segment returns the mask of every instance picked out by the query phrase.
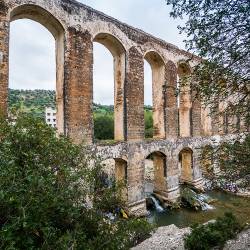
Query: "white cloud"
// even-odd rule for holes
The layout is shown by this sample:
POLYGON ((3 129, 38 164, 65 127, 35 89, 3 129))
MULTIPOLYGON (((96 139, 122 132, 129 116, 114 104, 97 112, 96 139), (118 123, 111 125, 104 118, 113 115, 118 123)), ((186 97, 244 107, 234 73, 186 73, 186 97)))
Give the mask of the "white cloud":
POLYGON ((55 42, 53 37, 48 30, 38 23, 28 20, 19 20, 11 23, 10 38, 10 88, 29 89, 35 89, 39 88, 44 89, 54 89, 56 80, 55 71, 55 42))
MULTIPOLYGON (((56 76, 55 69, 55 42, 53 37, 48 30, 39 24, 29 20, 19 20, 11 23, 10 50, 10 87, 22 89, 55 89, 56 76)), ((144 1, 146 0, 129 0, 125 1, 119 0, 79 0, 81 2, 118 19, 123 22, 143 30, 178 46, 184 48, 183 41, 184 37, 180 35, 177 26, 182 22, 174 20, 169 17, 170 7, 166 5, 165 0, 144 1)), ((95 61, 94 68, 94 98, 95 102, 106 104, 112 104, 114 96, 113 71, 113 62, 111 54, 107 49, 100 45, 96 44, 94 51, 94 57, 95 61)), ((152 99, 151 72, 150 68, 146 63, 145 70, 145 104, 152 104, 152 99)))

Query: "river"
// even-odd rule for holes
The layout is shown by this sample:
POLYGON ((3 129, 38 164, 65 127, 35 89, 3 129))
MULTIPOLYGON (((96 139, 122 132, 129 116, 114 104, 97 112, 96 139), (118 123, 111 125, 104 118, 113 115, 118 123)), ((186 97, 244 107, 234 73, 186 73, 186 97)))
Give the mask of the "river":
POLYGON ((196 223, 204 223, 210 220, 215 219, 219 216, 221 216, 226 212, 232 212, 238 219, 242 223, 250 223, 250 198, 241 197, 231 194, 220 191, 211 191, 206 193, 208 195, 216 201, 211 204, 214 208, 213 209, 209 209, 205 211, 195 211, 190 209, 184 208, 173 210, 165 210, 162 212, 152 211, 148 218, 149 222, 156 224, 157 227, 173 224, 181 228, 189 226, 196 223))

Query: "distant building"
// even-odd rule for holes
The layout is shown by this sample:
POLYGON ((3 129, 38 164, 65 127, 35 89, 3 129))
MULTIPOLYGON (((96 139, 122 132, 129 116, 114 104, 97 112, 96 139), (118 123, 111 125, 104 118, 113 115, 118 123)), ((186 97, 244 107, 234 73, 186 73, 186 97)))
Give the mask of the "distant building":
POLYGON ((8 112, 8 119, 11 124, 14 125, 16 124, 17 116, 10 112, 8 112))
POLYGON ((56 128, 57 121, 56 120, 56 110, 50 107, 46 107, 45 110, 45 115, 46 123, 50 126, 56 128))

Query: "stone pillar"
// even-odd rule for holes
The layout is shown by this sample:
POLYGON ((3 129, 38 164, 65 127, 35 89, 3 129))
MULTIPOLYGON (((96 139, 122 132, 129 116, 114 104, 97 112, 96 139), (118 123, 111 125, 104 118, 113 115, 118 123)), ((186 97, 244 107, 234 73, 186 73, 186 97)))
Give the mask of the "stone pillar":
POLYGON ((154 174, 154 193, 158 194, 161 196, 166 196, 166 192, 167 188, 166 181, 165 170, 167 166, 166 165, 166 157, 162 155, 159 153, 154 153, 153 156, 154 174))
POLYGON ((125 120, 127 133, 126 137, 128 141, 139 141, 144 139, 144 126, 145 128, 144 121, 144 62, 143 55, 139 52, 137 48, 133 47, 129 50, 127 57, 126 78, 125 94, 126 102, 126 122, 125 120))
POLYGON ((218 135, 220 130, 219 131, 220 127, 219 129, 220 124, 219 113, 218 115, 219 111, 219 104, 214 107, 214 110, 211 111, 211 121, 212 131, 212 135, 218 135))
POLYGON ((202 175, 201 164, 201 160, 200 158, 201 154, 200 150, 202 149, 195 149, 193 152, 193 178, 192 183, 195 188, 202 190, 204 189, 204 181, 202 175))
POLYGON ((88 31, 83 32, 79 31, 74 28, 69 28, 68 30, 65 70, 65 118, 66 134, 76 143, 80 143, 91 144, 93 140, 93 117, 92 113, 93 91, 93 46, 91 36, 88 31))
POLYGON ((154 63, 156 64, 151 64, 152 69, 152 73, 153 101, 153 128, 154 132, 153 134, 153 138, 158 139, 164 139, 166 135, 165 131, 164 106, 164 99, 163 90, 165 83, 165 69, 164 64, 160 64, 154 63))
POLYGON ((179 135, 182 137, 190 137, 191 135, 191 115, 192 101, 191 94, 190 83, 184 81, 188 81, 185 77, 181 77, 180 98, 179 117, 179 135))
POLYGON ((165 114, 166 134, 166 138, 168 139, 177 138, 179 133, 178 118, 178 114, 177 97, 176 93, 177 81, 177 69, 174 63, 169 61, 166 66, 166 79, 165 100, 165 114))
POLYGON ((192 132, 192 136, 196 137, 197 136, 201 136, 201 103, 197 96, 196 95, 196 91, 192 90, 192 106, 191 119, 192 123, 191 124, 192 132))
POLYGON ((145 162, 143 154, 142 154, 140 145, 133 144, 129 144, 128 147, 128 156, 127 177, 128 199, 128 203, 129 213, 132 215, 139 216, 143 216, 147 214, 146 208, 145 195, 144 177, 145 167, 145 162))
POLYGON ((180 197, 179 180, 179 174, 178 159, 178 155, 173 155, 172 152, 167 155, 167 175, 166 179, 167 185, 167 197, 170 202, 176 202, 179 197, 180 197))
POLYGON ((114 109, 114 139, 118 141, 124 140, 125 135, 124 130, 124 92, 125 72, 125 52, 114 57, 114 65, 115 81, 115 85, 114 90, 115 88, 114 109))
POLYGON ((8 91, 9 71, 9 25, 8 14, 8 10, 4 3, 1 2, 0 5, 0 115, 7 116, 8 102, 8 91))

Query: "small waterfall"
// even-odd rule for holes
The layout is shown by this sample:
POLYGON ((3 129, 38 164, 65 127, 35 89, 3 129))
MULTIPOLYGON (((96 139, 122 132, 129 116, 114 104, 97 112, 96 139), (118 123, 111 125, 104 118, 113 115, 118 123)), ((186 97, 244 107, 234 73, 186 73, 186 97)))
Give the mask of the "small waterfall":
POLYGON ((200 194, 196 192, 192 189, 188 187, 184 187, 181 192, 181 197, 184 202, 184 206, 187 206, 195 209, 196 210, 204 210, 202 211, 214 209, 214 207, 208 204, 213 200, 207 195, 205 194, 200 194))
POLYGON ((159 212, 163 212, 164 210, 164 209, 160 204, 159 200, 158 200, 152 195, 150 195, 150 197, 152 200, 157 211, 159 212))
POLYGON ((201 206, 201 208, 203 211, 208 210, 214 209, 214 208, 213 206, 208 204, 207 202, 209 198, 210 197, 204 194, 198 194, 197 196, 197 200, 198 200, 201 206))

